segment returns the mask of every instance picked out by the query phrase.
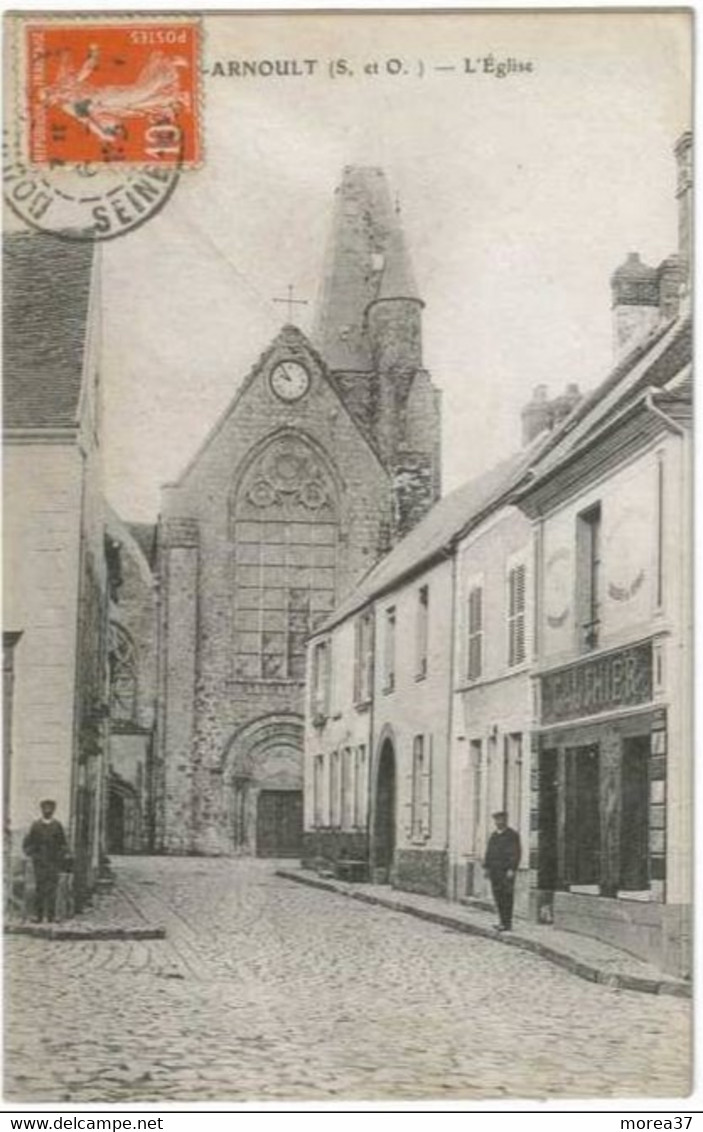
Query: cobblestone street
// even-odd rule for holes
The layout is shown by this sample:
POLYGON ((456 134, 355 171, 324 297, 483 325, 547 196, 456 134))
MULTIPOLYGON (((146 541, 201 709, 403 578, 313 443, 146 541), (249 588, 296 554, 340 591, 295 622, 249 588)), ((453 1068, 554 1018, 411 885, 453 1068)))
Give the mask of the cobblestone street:
POLYGON ((152 921, 166 925, 166 940, 53 942, 21 936, 6 937, 5 1096, 18 1101, 93 1103, 379 1099, 476 1099, 488 1097, 683 1095, 689 1088, 689 1003, 679 999, 627 992, 591 984, 524 952, 276 878, 272 861, 134 858, 117 862, 119 881, 152 921))

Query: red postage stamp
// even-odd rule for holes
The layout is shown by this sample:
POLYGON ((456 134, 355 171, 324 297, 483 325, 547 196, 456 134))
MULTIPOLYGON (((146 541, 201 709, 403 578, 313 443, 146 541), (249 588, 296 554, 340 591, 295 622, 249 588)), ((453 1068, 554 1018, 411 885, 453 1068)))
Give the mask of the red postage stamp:
POLYGON ((51 22, 31 24, 27 29, 27 88, 29 120, 29 160, 37 164, 88 163, 140 163, 187 166, 197 164, 200 158, 199 83, 199 22, 186 20, 63 24, 51 22))

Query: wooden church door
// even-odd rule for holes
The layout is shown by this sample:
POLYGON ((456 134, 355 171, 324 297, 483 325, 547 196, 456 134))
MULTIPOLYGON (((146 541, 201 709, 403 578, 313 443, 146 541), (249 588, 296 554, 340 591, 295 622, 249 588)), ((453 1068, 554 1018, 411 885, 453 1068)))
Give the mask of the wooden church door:
POLYGON ((257 808, 256 855, 260 857, 299 857, 302 852, 303 812, 303 796, 301 791, 281 790, 262 790, 258 797, 257 808))

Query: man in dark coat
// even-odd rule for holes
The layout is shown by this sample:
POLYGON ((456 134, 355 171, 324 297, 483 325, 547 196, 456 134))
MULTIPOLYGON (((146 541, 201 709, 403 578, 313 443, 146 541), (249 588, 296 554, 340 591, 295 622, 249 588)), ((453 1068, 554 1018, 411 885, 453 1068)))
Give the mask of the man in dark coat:
POLYGON ((36 894, 35 915, 37 922, 42 922, 45 916, 49 923, 55 919, 56 900, 59 878, 67 857, 67 845, 66 836, 62 824, 54 817, 56 802, 47 799, 40 802, 42 817, 34 822, 24 840, 23 845, 24 852, 31 858, 34 870, 36 894))
POLYGON ((517 832, 507 825, 508 814, 504 811, 498 811, 492 815, 496 828, 489 838, 484 864, 484 868, 488 873, 500 922, 496 927, 498 931, 511 931, 512 921, 515 877, 521 856, 520 838, 517 832))

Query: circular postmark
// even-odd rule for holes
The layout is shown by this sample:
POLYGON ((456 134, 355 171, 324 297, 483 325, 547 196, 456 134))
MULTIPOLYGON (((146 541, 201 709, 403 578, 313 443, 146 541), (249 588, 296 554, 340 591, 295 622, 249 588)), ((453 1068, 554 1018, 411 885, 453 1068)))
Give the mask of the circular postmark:
POLYGON ((70 240, 110 240, 135 230, 160 211, 172 195, 179 180, 179 166, 132 166, 112 164, 60 164, 41 167, 29 165, 6 136, 4 143, 3 180, 5 201, 15 214, 33 228, 70 240))

